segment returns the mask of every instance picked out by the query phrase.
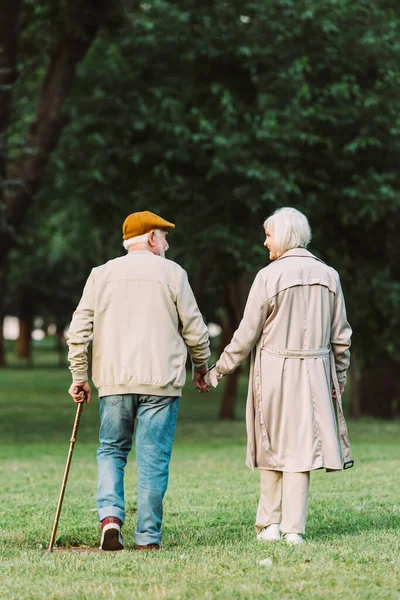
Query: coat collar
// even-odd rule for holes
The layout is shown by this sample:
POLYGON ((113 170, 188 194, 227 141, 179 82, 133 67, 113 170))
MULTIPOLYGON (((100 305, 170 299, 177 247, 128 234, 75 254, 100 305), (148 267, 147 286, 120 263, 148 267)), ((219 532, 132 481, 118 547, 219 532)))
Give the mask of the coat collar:
POLYGON ((304 248, 298 247, 287 251, 276 260, 281 260, 285 258, 293 257, 312 258, 319 261, 323 263, 324 261, 314 255, 309 251, 304 248))

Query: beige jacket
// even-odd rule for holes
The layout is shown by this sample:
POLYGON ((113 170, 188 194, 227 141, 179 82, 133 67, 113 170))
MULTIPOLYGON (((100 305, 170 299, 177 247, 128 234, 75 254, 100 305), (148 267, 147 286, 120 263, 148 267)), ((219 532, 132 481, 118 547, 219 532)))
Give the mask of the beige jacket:
POLYGON ((289 251, 258 273, 251 289, 242 321, 229 344, 216 364, 216 375, 230 373, 252 352, 246 419, 248 438, 247 466, 290 472, 301 472, 324 467, 328 470, 340 470, 342 466, 341 451, 343 460, 350 466, 352 461, 338 385, 344 385, 349 364, 349 352, 351 329, 347 321, 344 300, 337 272, 304 249, 298 248, 289 251), (334 407, 337 403, 339 430, 339 442, 334 407), (337 401, 332 400, 333 385, 339 396, 337 401))
POLYGON ((92 378, 100 396, 133 393, 151 395, 180 396, 186 377, 185 368, 188 348, 195 371, 205 368, 210 355, 208 331, 197 305, 185 271, 176 263, 146 251, 134 251, 93 269, 88 279, 79 304, 73 316, 68 333, 69 358, 73 381, 81 382, 88 380, 88 358, 87 353, 89 342, 93 338, 92 378))

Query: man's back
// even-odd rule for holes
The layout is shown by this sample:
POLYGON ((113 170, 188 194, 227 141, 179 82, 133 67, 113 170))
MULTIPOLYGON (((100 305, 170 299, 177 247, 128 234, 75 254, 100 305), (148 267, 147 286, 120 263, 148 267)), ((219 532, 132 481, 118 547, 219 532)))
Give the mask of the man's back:
POLYGON ((177 333, 179 324, 176 306, 176 301, 184 271, 177 263, 144 251, 142 252, 132 252, 123 257, 112 260, 92 271, 95 282, 95 291, 94 340, 98 333, 96 326, 106 328, 104 332, 108 339, 112 339, 118 335, 124 335, 124 331, 128 332, 133 343, 149 344, 149 338, 159 335, 157 324, 162 319, 162 329, 177 333))
POLYGON ((199 362, 206 362, 209 354, 207 331, 189 285, 185 271, 176 263, 146 251, 133 251, 123 257, 112 260, 92 271, 69 330, 69 345, 73 345, 75 331, 79 331, 80 312, 87 321, 88 311, 92 311, 93 325, 93 382, 99 390, 99 396, 128 393, 173 395, 179 396, 185 381, 186 345, 195 348, 195 354, 200 351, 199 362))

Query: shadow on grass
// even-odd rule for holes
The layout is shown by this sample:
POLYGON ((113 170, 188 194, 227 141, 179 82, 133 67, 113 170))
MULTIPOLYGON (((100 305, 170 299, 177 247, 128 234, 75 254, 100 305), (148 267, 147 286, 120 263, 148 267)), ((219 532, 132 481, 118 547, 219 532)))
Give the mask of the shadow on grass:
MULTIPOLYGON (((196 518, 191 511, 180 511, 176 515, 166 508, 162 543, 165 550, 207 548, 230 548, 234 550, 236 545, 257 545, 264 550, 273 546, 262 544, 257 540, 254 525, 256 512, 252 501, 238 511, 233 504, 222 508, 214 509, 210 506, 206 517, 196 518)), ((361 514, 348 503, 340 508, 340 513, 332 514, 327 517, 321 513, 312 515, 308 521, 305 539, 311 543, 315 542, 345 548, 346 541, 351 544, 351 538, 370 534, 373 538, 375 533, 397 533, 399 529, 399 516, 390 512, 388 508, 375 503, 366 511, 361 514)), ((81 547, 97 548, 100 540, 100 527, 95 512, 91 518, 86 515, 83 521, 79 519, 79 511, 75 513, 66 505, 54 547, 62 548, 81 547)), ((48 520, 48 537, 43 538, 43 528, 29 531, 24 540, 24 545, 37 548, 39 542, 44 549, 48 547, 50 537, 53 514, 50 510, 46 520, 48 520)), ((137 519, 132 510, 128 513, 123 532, 127 550, 132 549, 137 519)), ((6 546, 17 544, 12 535, 7 537, 6 546)), ((17 538, 22 532, 14 531, 17 538)))
MULTIPOLYGON (((377 504, 371 504, 370 509, 361 513, 352 506, 348 504, 341 507, 340 514, 331 514, 326 520, 322 514, 315 514, 308 520, 305 539, 311 542, 333 542, 346 537, 357 536, 368 533, 398 533, 400 525, 400 515, 390 511, 387 506, 381 506, 377 504)), ((210 514, 206 526, 197 527, 191 522, 184 531, 180 528, 169 525, 164 528, 164 534, 169 547, 177 547, 185 543, 198 546, 216 546, 246 541, 250 542, 257 541, 254 524, 256 515, 256 510, 245 509, 242 513, 240 519, 235 518, 234 513, 227 511, 222 514, 210 514)))

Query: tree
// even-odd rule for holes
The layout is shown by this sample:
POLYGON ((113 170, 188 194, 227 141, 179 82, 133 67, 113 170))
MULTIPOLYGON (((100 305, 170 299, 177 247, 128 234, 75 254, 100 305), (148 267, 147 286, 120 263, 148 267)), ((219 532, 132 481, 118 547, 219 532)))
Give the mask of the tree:
POLYGON ((74 219, 79 208, 72 200, 69 204, 61 204, 55 199, 47 205, 41 202, 42 198, 39 193, 36 202, 29 209, 21 240, 10 252, 10 267, 8 277, 9 292, 7 296, 5 308, 8 314, 16 313, 20 322, 20 334, 17 347, 19 357, 29 359, 31 355, 31 335, 34 316, 40 316, 48 322, 56 324, 59 338, 68 324, 82 292, 82 283, 94 265, 102 262, 97 250, 96 230, 91 230, 82 212, 79 220, 74 219))
MULTIPOLYGON (((14 244, 27 212, 40 185, 50 156, 58 141, 65 123, 63 119, 62 108, 79 64, 105 21, 110 3, 105 0, 80 0, 60 1, 55 7, 54 3, 40 3, 0 0, 1 23, 0 28, 0 138, 1 142, 0 177, 1 188, 0 257, 0 315, 3 314, 5 275, 8 254, 14 244), (12 104, 13 89, 17 78, 17 48, 20 35, 27 34, 27 46, 31 42, 29 34, 37 35, 37 25, 32 17, 38 17, 42 24, 53 14, 57 14, 57 35, 51 40, 45 62, 45 74, 39 89, 37 107, 28 127, 22 148, 13 155, 7 153, 12 104), (20 21, 25 27, 20 34, 20 21), (60 13, 64 19, 61 25, 60 13)), ((0 351, 0 366, 4 361, 4 352, 0 351)), ((37 47, 37 41, 33 38, 32 43, 37 47)))
MULTIPOLYGON (((105 219, 109 228, 118 228, 127 210, 140 210, 145 206, 176 216, 178 227, 173 236, 180 250, 174 255, 190 270, 207 315, 213 316, 226 290, 244 271, 253 272, 265 263, 265 254, 255 246, 262 241, 261 225, 265 216, 281 205, 295 205, 308 215, 314 228, 314 249, 341 272, 351 319, 356 333, 354 343, 361 371, 383 356, 398 356, 390 338, 398 329, 399 273, 393 257, 398 256, 398 243, 392 233, 399 205, 396 165, 399 157, 399 139, 396 122, 399 109, 399 83, 396 75, 399 40, 399 10, 393 2, 380 3, 342 1, 316 4, 310 0, 278 1, 255 7, 254 3, 185 5, 184 9, 156 0, 132 13, 128 31, 118 33, 119 39, 98 40, 89 58, 90 71, 81 74, 93 96, 91 119, 77 123, 79 135, 65 137, 62 151, 64 168, 78 181, 82 203, 91 196, 98 228, 105 219), (85 146, 77 147, 77 139, 87 139, 85 146), (383 308, 380 295, 385 289, 386 304, 383 308), (373 347, 368 323, 373 324, 373 347), (79 168, 85 159, 88 173, 79 168), (370 237, 380 241, 372 247, 370 237)), ((88 102, 86 91, 74 99, 80 105, 88 102)))
MULTIPOLYGON (((205 315, 221 319, 224 292, 246 273, 252 275, 265 264, 262 222, 278 206, 294 205, 307 214, 315 231, 312 248, 340 271, 355 332, 354 344, 358 360, 357 375, 387 358, 394 366, 399 359, 394 333, 399 331, 399 241, 395 234, 399 211, 397 168, 399 157, 398 115, 400 107, 399 81, 396 74, 399 48, 399 8, 392 0, 382 2, 339 0, 316 4, 314 0, 226 3, 188 1, 183 8, 161 0, 153 0, 137 6, 128 5, 125 21, 96 39, 79 70, 65 107, 71 117, 36 201, 46 206, 56 198, 59 205, 75 201, 78 219, 87 222, 87 231, 95 231, 101 261, 120 251, 120 225, 128 212, 146 209, 158 211, 177 223, 170 254, 188 269, 205 315)), ((361 410, 369 410, 361 394, 361 410)))

